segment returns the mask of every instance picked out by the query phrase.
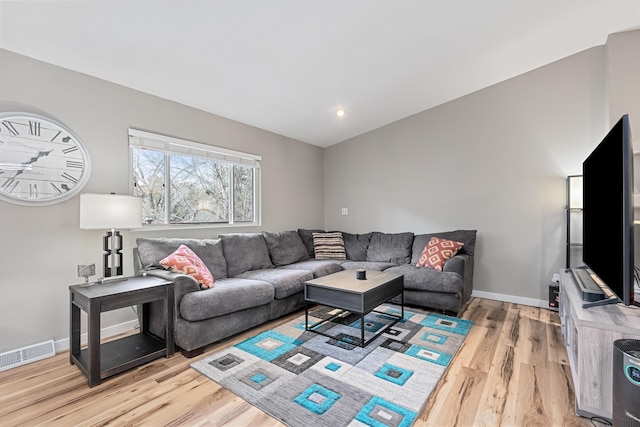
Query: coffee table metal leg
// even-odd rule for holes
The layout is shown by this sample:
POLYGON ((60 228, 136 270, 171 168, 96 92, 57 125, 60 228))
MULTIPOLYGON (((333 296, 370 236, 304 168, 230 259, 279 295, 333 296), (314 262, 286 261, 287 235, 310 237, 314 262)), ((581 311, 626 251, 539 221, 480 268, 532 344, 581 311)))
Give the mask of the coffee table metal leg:
POLYGON ((305 331, 309 331, 308 313, 308 302, 305 302, 305 331))
POLYGON ((364 325, 364 321, 365 315, 363 312, 361 315, 361 338, 360 345, 361 347, 365 347, 365 342, 364 325))

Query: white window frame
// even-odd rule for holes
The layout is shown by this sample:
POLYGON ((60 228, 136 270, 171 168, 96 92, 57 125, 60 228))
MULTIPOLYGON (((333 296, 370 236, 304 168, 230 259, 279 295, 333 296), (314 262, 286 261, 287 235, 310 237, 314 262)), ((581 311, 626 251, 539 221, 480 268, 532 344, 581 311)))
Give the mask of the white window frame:
MULTIPOLYGON (((201 143, 135 129, 129 128, 128 132, 130 157, 129 166, 130 189, 134 186, 133 158, 133 148, 146 148, 150 150, 173 154, 189 155, 196 157, 202 157, 227 163, 253 168, 254 174, 254 222, 234 222, 234 216, 233 173, 231 173, 231 181, 230 185, 231 193, 229 204, 229 222, 222 223, 174 224, 170 223, 143 225, 143 229, 190 228, 208 228, 261 226, 261 156, 201 143)), ((170 208, 170 185, 165 185, 165 195, 167 202, 165 208, 168 212, 170 208)), ((168 183, 170 178, 167 170, 165 179, 168 183)), ((165 221, 169 219, 165 216, 165 221)))

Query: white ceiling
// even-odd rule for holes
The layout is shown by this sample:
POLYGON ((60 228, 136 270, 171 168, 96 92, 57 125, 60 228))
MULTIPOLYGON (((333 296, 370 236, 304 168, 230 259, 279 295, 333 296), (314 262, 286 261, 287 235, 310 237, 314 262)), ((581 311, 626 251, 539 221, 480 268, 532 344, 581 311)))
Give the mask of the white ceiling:
POLYGON ((326 147, 589 48, 604 44, 608 34, 640 26, 640 0, 222 0, 70 0, 14 1, 0 0, 0 48, 81 72, 319 146, 326 147), (339 119, 334 112, 343 107, 347 113, 339 119))

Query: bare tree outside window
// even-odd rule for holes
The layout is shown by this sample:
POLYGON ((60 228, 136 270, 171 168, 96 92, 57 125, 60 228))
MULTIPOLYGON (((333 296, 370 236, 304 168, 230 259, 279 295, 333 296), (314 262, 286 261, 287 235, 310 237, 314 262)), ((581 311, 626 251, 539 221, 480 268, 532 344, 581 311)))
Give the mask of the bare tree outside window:
POLYGON ((147 224, 156 223, 164 223, 165 213, 165 157, 164 153, 143 149, 133 149, 133 166, 134 184, 133 195, 142 197, 143 201, 143 212, 142 222, 147 224))
POLYGON ((171 154, 170 158, 171 204, 171 215, 170 222, 174 224, 187 223, 212 223, 229 222, 229 189, 231 165, 219 162, 192 156, 171 154))
POLYGON ((254 172, 252 168, 235 165, 233 169, 234 173, 233 178, 234 176, 234 218, 236 222, 250 222, 254 221, 254 172))
POLYGON ((255 204, 256 192, 254 167, 247 167, 219 160, 185 154, 156 151, 146 148, 132 147, 134 194, 143 197, 143 222, 147 224, 189 224, 251 222, 255 221, 255 204), (233 201, 233 219, 230 211, 231 201, 233 201), (167 203, 169 203, 168 222, 166 218, 167 203))

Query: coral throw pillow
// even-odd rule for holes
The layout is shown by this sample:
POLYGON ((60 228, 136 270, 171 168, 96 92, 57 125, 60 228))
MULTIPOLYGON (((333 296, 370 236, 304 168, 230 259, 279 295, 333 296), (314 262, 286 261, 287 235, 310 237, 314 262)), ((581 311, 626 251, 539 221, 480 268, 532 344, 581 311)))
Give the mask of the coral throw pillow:
POLYGON ((189 275, 195 278, 204 288, 212 288, 214 284, 214 278, 207 267, 197 255, 186 245, 181 245, 178 249, 170 255, 160 261, 160 264, 174 272, 177 272, 189 275))
POLYGON ((455 241, 443 239, 436 237, 432 237, 423 250, 419 260, 416 265, 418 267, 429 267, 437 270, 442 271, 445 262, 452 257, 463 247, 463 243, 455 241))

